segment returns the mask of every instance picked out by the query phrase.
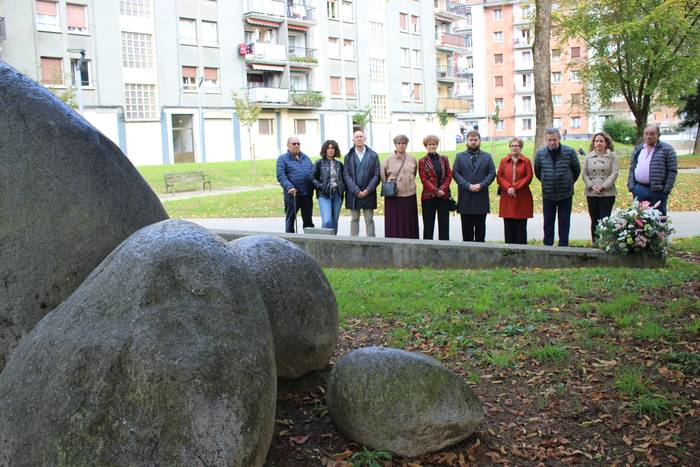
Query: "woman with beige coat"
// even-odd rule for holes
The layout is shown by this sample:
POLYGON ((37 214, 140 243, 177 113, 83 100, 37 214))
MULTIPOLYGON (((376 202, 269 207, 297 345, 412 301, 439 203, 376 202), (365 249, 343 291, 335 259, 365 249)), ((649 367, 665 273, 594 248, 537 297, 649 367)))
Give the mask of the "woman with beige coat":
POLYGON ((588 209, 591 222, 591 234, 593 243, 596 243, 596 230, 599 220, 610 216, 617 192, 615 184, 619 171, 619 164, 616 156, 613 151, 614 147, 611 138, 604 132, 598 132, 593 137, 590 147, 590 151, 584 159, 582 169, 582 176, 585 188, 584 192, 587 198, 588 209))
POLYGON ((406 152, 408 138, 404 135, 399 135, 394 138, 395 151, 383 162, 380 173, 382 183, 389 181, 394 181, 396 185, 396 196, 385 196, 385 237, 419 239, 419 234, 416 189, 415 181, 418 165, 417 160, 406 152))

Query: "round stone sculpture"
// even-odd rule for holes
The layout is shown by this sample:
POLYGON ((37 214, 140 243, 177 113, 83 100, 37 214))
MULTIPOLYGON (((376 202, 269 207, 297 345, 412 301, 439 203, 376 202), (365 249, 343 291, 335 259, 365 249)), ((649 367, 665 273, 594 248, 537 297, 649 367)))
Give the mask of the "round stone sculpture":
POLYGON ((0 203, 0 347, 0 372, 12 350, 40 319, 66 299, 113 249, 134 232, 142 227, 168 218, 158 198, 120 149, 78 114, 63 103, 43 86, 21 74, 0 60, 0 203))
POLYGON ((356 350, 342 357, 330 374, 326 396, 330 414, 335 424, 350 439, 374 449, 388 450, 405 457, 413 457, 436 451, 465 439, 473 433, 484 419, 483 407, 478 398, 457 374, 449 370, 430 357, 397 349, 371 347, 356 350))
POLYGON ((338 310, 334 293, 323 271, 311 257, 289 241, 275 237, 253 236, 239 239, 229 243, 249 272, 264 301, 270 321, 274 341, 277 376, 283 378, 297 378, 311 371, 322 369, 328 364, 337 344, 338 330, 338 310))
POLYGON ((0 465, 202 465, 259 466, 264 462, 273 433, 276 396, 276 382, 271 331, 264 306, 257 291, 226 242, 193 223, 169 220, 141 229, 116 248, 68 299, 41 320, 15 350, 0 377, 0 465))

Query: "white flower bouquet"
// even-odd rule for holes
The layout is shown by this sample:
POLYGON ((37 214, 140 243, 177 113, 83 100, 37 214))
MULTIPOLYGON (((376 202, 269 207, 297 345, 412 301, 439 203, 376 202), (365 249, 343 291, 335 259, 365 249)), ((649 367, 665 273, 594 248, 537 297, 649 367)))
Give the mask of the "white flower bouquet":
POLYGON ((627 208, 614 210, 610 216, 600 220, 596 229, 598 238, 597 246, 607 251, 625 255, 626 254, 643 252, 658 256, 665 257, 669 236, 674 232, 670 225, 670 220, 657 209, 659 203, 652 206, 649 202, 645 201, 640 202, 635 199, 631 207, 627 208))

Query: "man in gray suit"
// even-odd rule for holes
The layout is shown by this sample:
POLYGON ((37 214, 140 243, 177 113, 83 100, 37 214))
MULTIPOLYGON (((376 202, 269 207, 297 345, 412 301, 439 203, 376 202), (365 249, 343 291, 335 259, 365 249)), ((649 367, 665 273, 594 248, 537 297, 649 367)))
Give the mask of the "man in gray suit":
POLYGON ((344 181, 347 188, 346 197, 346 206, 351 212, 350 236, 359 236, 359 220, 361 211, 365 221, 367 237, 375 237, 375 227, 373 217, 373 213, 377 206, 377 194, 376 190, 380 179, 380 165, 377 153, 365 145, 365 136, 363 131, 359 130, 353 133, 353 147, 346 156, 343 174, 344 181))
POLYGON ((496 173, 492 156, 488 153, 480 150, 480 135, 478 131, 472 130, 467 133, 467 150, 457 154, 453 167, 453 177, 458 186, 458 211, 461 216, 462 231, 463 241, 471 241, 484 242, 486 230, 486 216, 490 211, 490 207, 488 187, 494 181, 496 173))

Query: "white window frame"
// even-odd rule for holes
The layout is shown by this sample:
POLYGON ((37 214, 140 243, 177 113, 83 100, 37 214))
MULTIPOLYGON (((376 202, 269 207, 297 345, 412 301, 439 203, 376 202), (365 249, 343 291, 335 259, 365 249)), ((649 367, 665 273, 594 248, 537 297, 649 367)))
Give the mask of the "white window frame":
MULTIPOLYGON (((54 3, 56 15, 36 14, 36 26, 38 30, 51 31, 60 31, 60 18, 59 3, 46 0, 43 3, 54 3)), ((34 3, 36 6, 36 1, 34 3)))
POLYGON ((200 22, 200 26, 202 42, 202 46, 211 46, 218 47, 219 43, 218 38, 218 23, 214 21, 204 21, 204 20, 200 22), (212 32, 215 34, 211 37, 212 32))
POLYGON ((342 56, 344 60, 353 61, 355 60, 355 50, 354 41, 350 39, 343 39, 342 48, 342 56))
MULTIPOLYGON (((82 7, 84 18, 85 24, 86 26, 82 28, 75 27, 71 27, 71 26, 67 24, 67 28, 70 33, 77 34, 89 34, 89 24, 87 11, 88 7, 87 5, 77 4, 66 4, 71 5, 79 7, 82 7)), ((66 21, 68 24, 68 17, 66 21)))
POLYGON ((124 16, 137 17, 151 17, 151 0, 120 0, 120 15, 124 16))
POLYGON ((386 81, 385 60, 377 58, 369 58, 369 69, 370 83, 377 85, 385 85, 386 81))
POLYGON ((258 118, 258 136, 275 136, 275 119, 271 118, 258 118), (263 133, 262 129, 261 122, 266 122, 265 124, 267 127, 263 133))
POLYGON ((422 50, 418 49, 412 49, 412 66, 415 68, 422 68, 422 50))
POLYGON ((132 32, 122 31, 121 34, 122 56, 122 64, 123 68, 153 69, 154 65, 153 48, 153 44, 152 35, 132 32))
POLYGON ((385 95, 371 95, 370 98, 372 116, 374 121, 389 121, 389 116, 387 112, 387 103, 385 95))
POLYGON ((339 18, 339 14, 338 1, 336 0, 327 0, 326 2, 327 14, 328 19, 334 20, 338 20, 339 18))
POLYGON ((493 34, 493 43, 503 43, 503 31, 494 31, 493 34))
POLYGON ((572 129, 577 129, 581 128, 581 125, 582 121, 580 116, 571 116, 570 119, 571 125, 570 125, 572 129))
POLYGON ((411 57, 411 49, 402 47, 400 50, 401 54, 400 56, 401 64, 402 67, 410 67, 411 57))
POLYGON ((494 8, 493 13, 493 19, 494 21, 498 21, 502 20, 502 9, 500 8, 494 8))
POLYGON ((561 83, 562 72, 552 72, 551 78, 551 82, 554 83, 561 83))
POLYGON ((354 23, 354 6, 352 1, 348 0, 341 0, 340 11, 340 17, 343 22, 354 23))
POLYGON ((133 121, 134 120, 158 120, 157 101, 157 93, 156 86, 152 84, 130 83, 125 83, 124 87, 125 99, 125 120, 133 121))
POLYGON ((179 43, 184 44, 197 45, 197 29, 196 20, 192 18, 180 17, 179 16, 178 27, 179 43), (191 33, 187 35, 184 33, 191 33))
MULTIPOLYGON (((71 82, 73 86, 77 86, 76 78, 80 73, 78 67, 79 59, 72 58, 70 59, 71 75, 71 82)), ((91 60, 84 60, 85 68, 87 71, 87 78, 88 84, 81 84, 81 87, 92 87, 92 79, 91 60)))

